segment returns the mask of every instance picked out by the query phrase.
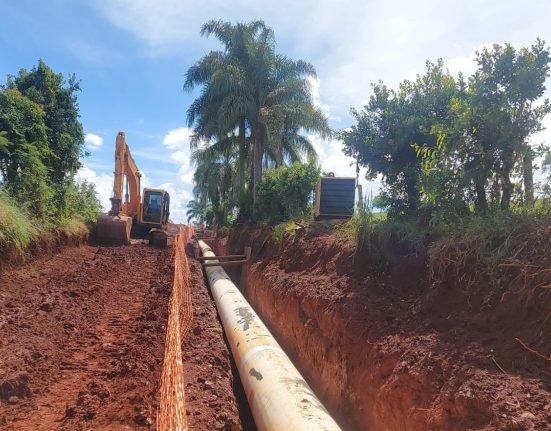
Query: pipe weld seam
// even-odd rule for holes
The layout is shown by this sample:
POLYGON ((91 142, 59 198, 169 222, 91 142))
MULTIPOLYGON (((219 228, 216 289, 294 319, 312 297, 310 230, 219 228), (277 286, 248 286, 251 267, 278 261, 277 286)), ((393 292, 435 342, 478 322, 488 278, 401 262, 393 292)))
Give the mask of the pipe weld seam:
POLYGON ((242 375, 247 370, 245 370, 247 363, 251 360, 253 356, 263 351, 272 350, 281 353, 286 356, 285 352, 279 347, 268 345, 260 345, 262 346, 257 346, 253 348, 244 355, 241 363, 239 369, 240 375, 242 375))

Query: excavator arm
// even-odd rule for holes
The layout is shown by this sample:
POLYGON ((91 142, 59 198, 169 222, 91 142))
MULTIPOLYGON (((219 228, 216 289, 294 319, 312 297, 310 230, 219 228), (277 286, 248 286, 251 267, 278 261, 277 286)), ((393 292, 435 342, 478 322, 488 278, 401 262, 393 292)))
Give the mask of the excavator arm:
POLYGON ((116 140, 113 198, 110 198, 112 207, 108 215, 117 216, 121 215, 133 217, 139 214, 141 199, 141 175, 125 140, 125 135, 122 131, 118 133, 116 140), (123 203, 123 190, 126 184, 125 198, 123 203))

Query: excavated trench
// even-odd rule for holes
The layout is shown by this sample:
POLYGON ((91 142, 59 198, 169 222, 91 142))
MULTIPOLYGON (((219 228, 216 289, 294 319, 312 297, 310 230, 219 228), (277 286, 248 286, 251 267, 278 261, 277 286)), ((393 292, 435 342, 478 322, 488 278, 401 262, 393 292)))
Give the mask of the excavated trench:
POLYGON ((329 411, 343 429, 350 430, 538 430, 551 430, 551 381, 545 378, 542 365, 527 352, 518 352, 508 358, 505 350, 499 350, 502 342, 489 322, 467 322, 457 313, 445 309, 446 317, 431 317, 430 309, 422 309, 417 294, 401 294, 381 288, 361 286, 338 261, 322 254, 333 246, 327 243, 315 246, 308 242, 292 252, 284 251, 281 256, 272 250, 266 238, 243 235, 231 243, 226 240, 218 241, 213 245, 218 255, 238 253, 245 243, 253 245, 253 259, 241 269, 233 269, 228 272, 329 411))
MULTIPOLYGON (((423 290, 395 290, 352 275, 348 256, 333 246, 334 238, 305 238, 278 249, 263 236, 237 232, 231 244, 226 241, 216 243, 217 254, 241 253, 247 240, 253 247, 253 259, 240 270, 228 271, 334 418, 347 430, 551 430, 551 375, 548 360, 533 353, 550 351, 549 297, 541 294, 528 309, 512 294, 491 312, 477 313, 467 308, 466 300, 451 301, 449 291, 444 292, 445 301, 425 303, 423 290)), ((0 278, 0 356, 5 361, 0 370, 0 429, 73 429, 150 429, 154 427, 164 340, 167 304, 173 273, 170 252, 137 245, 119 248, 85 247, 64 249, 59 254, 4 273, 0 278)), ((188 417, 191 430, 255 429, 225 337, 200 264, 190 258, 194 315, 193 325, 183 347, 188 417)), ((404 285, 414 285, 411 277, 401 279, 404 285)))

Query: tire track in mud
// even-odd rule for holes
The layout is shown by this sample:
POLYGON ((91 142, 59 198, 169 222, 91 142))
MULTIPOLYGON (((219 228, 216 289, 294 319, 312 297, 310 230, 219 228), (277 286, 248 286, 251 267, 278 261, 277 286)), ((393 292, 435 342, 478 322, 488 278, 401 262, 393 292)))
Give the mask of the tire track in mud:
POLYGON ((12 312, 0 330, 0 339, 9 341, 0 345, 0 357, 10 359, 0 372, 0 381, 6 390, 0 408, 0 426, 9 430, 108 429, 151 428, 155 421, 159 377, 161 368, 166 320, 166 305, 170 288, 159 274, 161 262, 170 260, 170 251, 154 249, 143 245, 133 245, 128 247, 67 250, 64 259, 52 259, 21 271, 37 271, 36 277, 19 276, 16 282, 7 274, 2 278, 1 305, 12 312))

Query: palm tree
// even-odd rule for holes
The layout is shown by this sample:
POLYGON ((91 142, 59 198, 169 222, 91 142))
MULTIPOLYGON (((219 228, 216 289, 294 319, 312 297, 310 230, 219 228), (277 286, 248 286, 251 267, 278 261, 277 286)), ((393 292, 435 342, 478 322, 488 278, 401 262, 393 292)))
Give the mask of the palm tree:
POLYGON ((256 189, 262 175, 263 161, 280 165, 287 161, 294 161, 304 152, 311 160, 315 153, 307 138, 298 134, 300 130, 319 133, 324 137, 331 135, 325 115, 313 105, 311 89, 308 78, 315 77, 315 70, 311 64, 300 60, 295 62, 284 56, 275 54, 273 31, 261 21, 233 24, 220 21, 210 21, 202 27, 202 35, 213 35, 224 45, 224 51, 216 51, 209 53, 188 70, 184 88, 190 90, 202 84, 202 93, 188 109, 188 122, 190 126, 194 125, 194 146, 201 140, 208 140, 236 132, 239 151, 238 175, 240 193, 244 191, 246 164, 250 165, 253 201, 256 197, 256 189))
POLYGON ((188 224, 193 220, 200 224, 205 222, 206 218, 206 213, 208 209, 205 205, 196 199, 191 199, 186 206, 187 210, 186 213, 188 224))
POLYGON ((211 20, 203 25, 200 35, 207 36, 214 35, 224 45, 224 51, 212 51, 187 70, 184 89, 189 92, 196 86, 203 86, 203 92, 192 104, 188 110, 188 124, 191 128, 195 123, 195 138, 191 143, 195 147, 200 139, 210 141, 214 136, 223 134, 238 129, 237 139, 239 146, 239 166, 238 173, 240 194, 245 191, 245 173, 248 156, 246 137, 247 122, 246 117, 246 98, 251 96, 247 91, 247 87, 243 83, 244 79, 234 80, 230 79, 232 74, 238 76, 242 74, 241 64, 248 62, 249 47, 261 45, 273 49, 273 31, 265 25, 263 21, 255 21, 248 23, 240 23, 233 25, 231 23, 211 20), (241 101, 235 99, 230 102, 226 97, 228 92, 242 95, 241 101), (223 118, 227 122, 220 124, 222 113, 226 114, 223 118))
POLYGON ((236 140, 234 136, 230 136, 212 145, 208 145, 195 150, 192 154, 191 161, 196 167, 194 175, 194 194, 203 205, 211 204, 214 215, 214 224, 218 226, 226 223, 229 212, 235 205, 234 193, 236 188, 235 180, 236 148, 236 140))

